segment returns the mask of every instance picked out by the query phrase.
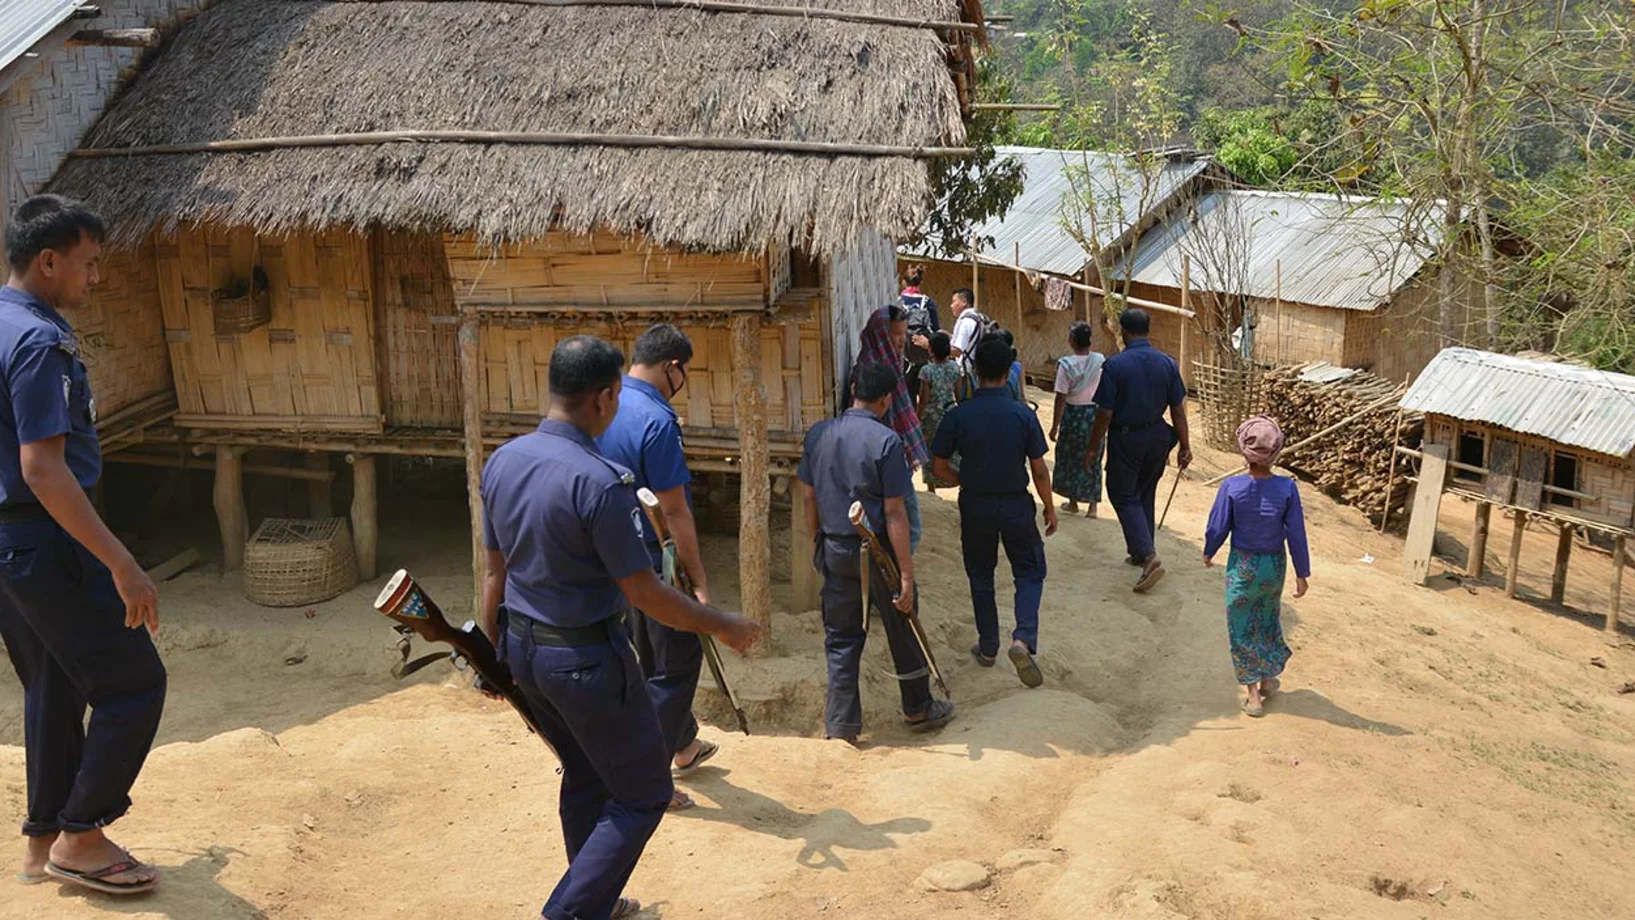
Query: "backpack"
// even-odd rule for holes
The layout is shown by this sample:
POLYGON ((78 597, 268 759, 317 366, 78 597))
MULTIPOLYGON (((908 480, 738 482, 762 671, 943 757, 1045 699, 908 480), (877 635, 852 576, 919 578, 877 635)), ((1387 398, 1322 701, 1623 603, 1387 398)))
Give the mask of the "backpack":
POLYGON ((959 362, 961 371, 960 379, 956 384, 956 400, 962 402, 974 394, 978 388, 973 353, 977 345, 990 335, 998 334, 1002 329, 997 322, 984 314, 972 309, 961 315, 960 320, 970 316, 976 323, 976 331, 970 343, 970 347, 961 357, 959 362))
POLYGON ((914 344, 913 339, 916 335, 928 337, 935 331, 932 326, 931 317, 933 305, 931 299, 925 295, 903 293, 900 297, 900 304, 906 315, 909 336, 904 349, 906 359, 910 365, 921 365, 929 363, 931 359, 929 351, 914 344))

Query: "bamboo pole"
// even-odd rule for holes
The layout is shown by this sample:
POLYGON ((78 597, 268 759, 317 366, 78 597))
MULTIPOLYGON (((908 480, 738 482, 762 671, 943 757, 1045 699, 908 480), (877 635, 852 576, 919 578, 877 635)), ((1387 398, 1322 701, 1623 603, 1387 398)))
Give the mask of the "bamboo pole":
MULTIPOLYGON (((1400 400, 1400 394, 1394 393, 1368 406, 1353 415, 1285 448, 1283 453, 1285 457, 1317 442, 1335 432, 1351 425, 1391 403, 1400 400)), ((1216 485, 1231 476, 1246 470, 1247 466, 1239 466, 1202 484, 1206 487, 1216 485)))
POLYGON ((236 571, 242 568, 248 536, 248 520, 242 485, 242 449, 222 445, 216 449, 216 465, 213 501, 218 520, 223 546, 223 571, 236 571))
POLYGON ((922 159, 970 156, 975 148, 866 144, 750 138, 730 138, 663 135, 627 135, 578 132, 516 132, 477 130, 406 130, 265 137, 178 144, 76 149, 66 154, 70 158, 116 158, 140 156, 259 152, 286 149, 305 149, 413 143, 500 144, 527 146, 593 146, 623 148, 664 148, 842 156, 865 156, 922 159))
MULTIPOLYGON (((1189 317, 1182 317, 1180 324, 1180 336, 1179 359, 1180 368, 1184 378, 1191 378, 1188 360, 1188 329, 1190 322, 1189 317)), ((1183 253, 1182 262, 1181 285, 1181 309, 1190 313, 1190 256, 1183 253)))
POLYGON ((1001 103, 974 103, 969 107, 975 111, 1017 111, 1040 112, 1055 112, 1061 109, 1061 105, 1047 104, 1023 104, 1001 103))
POLYGON ((67 42, 67 47, 113 47, 154 48, 160 44, 159 30, 152 28, 125 28, 100 30, 94 29, 81 30, 70 36, 67 42))
POLYGON ((462 310, 457 339, 462 402, 463 440, 471 534, 471 562, 473 577, 473 613, 480 611, 482 584, 485 572, 483 529, 483 505, 480 486, 484 449, 481 422, 481 348, 480 329, 477 313, 462 310))
MULTIPOLYGON (((125 464, 182 470, 208 469, 209 464, 205 462, 191 462, 189 458, 130 452, 126 451, 107 455, 104 462, 112 464, 125 464)), ((330 482, 335 478, 332 471, 318 471, 302 468, 281 466, 273 464, 248 464, 240 462, 240 475, 259 475, 308 482, 330 482)))
POLYGON ((1098 326, 1102 325, 1091 320, 1090 293, 1091 268, 1087 265, 1083 270, 1082 275, 1085 282, 1077 287, 1083 295, 1082 301, 1083 311, 1082 321, 1098 326))
MULTIPOLYGON (((1027 376, 1027 369, 1026 354, 1022 340, 1023 330, 1023 311, 1022 298, 1024 272, 1019 268, 1013 272, 1014 282, 1014 293, 1016 312, 1016 325, 1013 331, 1018 359, 1023 364, 1023 387, 1025 392, 1027 376)), ((1018 240, 1014 244, 1015 260, 1019 267, 1021 262, 1020 253, 1020 244, 1018 240)))
POLYGON ((740 477, 740 542, 739 547, 740 593, 744 615, 761 624, 769 637, 771 622, 770 544, 769 526, 770 508, 769 462, 766 399, 761 380, 760 320, 753 316, 734 317, 731 329, 731 359, 735 377, 736 410, 741 450, 740 477))
MULTIPOLYGON (((1382 534, 1386 531, 1391 511, 1391 498, 1393 494, 1396 466, 1397 449, 1401 444, 1401 432, 1406 411, 1399 405, 1393 430, 1393 441, 1392 450, 1389 456, 1388 476, 1386 482, 1382 507, 1382 514, 1378 532, 1382 534)), ((1405 376, 1404 387, 1408 385, 1409 377, 1405 376)))
POLYGON ((1284 335, 1283 324, 1282 278, 1281 259, 1275 261, 1275 293, 1276 329, 1275 362, 1276 366, 1281 367, 1283 362, 1283 339, 1284 335))
MULTIPOLYGON (((805 6, 778 6, 709 0, 491 0, 498 3, 554 8, 583 7, 633 7, 647 9, 670 9, 710 13, 732 13, 895 26, 980 34, 984 31, 984 24, 964 21, 935 20, 805 6)), ((368 0, 368 2, 392 2, 392 0, 368 0)))
POLYGON ((982 312, 980 296, 980 279, 979 275, 980 261, 976 246, 976 238, 973 234, 970 241, 969 250, 971 262, 971 289, 973 297, 972 306, 982 312))
POLYGON ((352 455, 347 458, 352 465, 353 493, 350 514, 355 552, 360 578, 365 582, 373 580, 377 574, 378 523, 377 514, 376 459, 369 455, 352 455))
MULTIPOLYGON (((1179 315, 1191 318, 1195 316, 1192 311, 1157 302, 1129 296, 1119 295, 1128 306, 1135 306, 1150 311, 1179 315)), ((1103 297, 1107 296, 1107 292, 1103 289, 1087 283, 1091 272, 1087 267, 1085 271, 1086 283, 1063 280, 1070 288, 1103 297)), ((981 263, 1004 269, 1019 270, 1019 266, 985 256, 976 257, 973 249, 973 258, 980 258, 981 263)))

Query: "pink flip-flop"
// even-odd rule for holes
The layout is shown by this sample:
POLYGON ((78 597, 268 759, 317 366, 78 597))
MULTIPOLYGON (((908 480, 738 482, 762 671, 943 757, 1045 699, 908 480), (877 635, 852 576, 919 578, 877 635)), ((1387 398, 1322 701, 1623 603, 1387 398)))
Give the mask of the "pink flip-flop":
POLYGON ((59 866, 53 862, 47 862, 46 872, 49 876, 99 892, 112 895, 131 895, 151 891, 158 885, 158 878, 143 882, 121 883, 106 881, 107 877, 121 873, 150 867, 131 857, 123 859, 99 870, 84 872, 59 866))

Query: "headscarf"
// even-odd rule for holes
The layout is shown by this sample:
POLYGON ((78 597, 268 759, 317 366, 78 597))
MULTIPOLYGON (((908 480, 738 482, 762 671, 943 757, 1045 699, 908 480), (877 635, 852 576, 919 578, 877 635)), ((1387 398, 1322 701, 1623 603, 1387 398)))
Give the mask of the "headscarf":
POLYGON ((896 374, 896 385, 892 393, 885 421, 902 439, 907 457, 912 467, 922 467, 930 462, 930 454, 903 373, 904 358, 890 342, 890 306, 880 308, 869 317, 861 334, 859 355, 856 364, 879 363, 892 368, 896 374))
POLYGON ((1284 448, 1285 436, 1275 419, 1265 416, 1255 416, 1242 423, 1237 430, 1236 435, 1239 450, 1247 461, 1253 465, 1269 467, 1275 463, 1284 448))

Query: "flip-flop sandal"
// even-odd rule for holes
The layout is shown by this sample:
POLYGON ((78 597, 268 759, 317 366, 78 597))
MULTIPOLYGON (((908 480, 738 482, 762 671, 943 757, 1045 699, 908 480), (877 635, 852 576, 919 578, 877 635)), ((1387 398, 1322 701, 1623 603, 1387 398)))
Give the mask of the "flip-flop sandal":
POLYGON ((1272 678, 1270 689, 1263 688, 1260 693, 1264 701, 1280 691, 1281 683, 1279 678, 1272 678))
POLYGON ((623 918, 632 916, 641 911, 641 903, 635 899, 620 897, 610 915, 611 920, 619 920, 623 918))
POLYGON ((1025 687, 1036 688, 1043 684, 1043 676, 1032 655, 1027 649, 1013 644, 1009 649, 1008 656, 1010 660, 1015 667, 1019 678, 1025 687))
POLYGON ((1251 717, 1258 718, 1262 717, 1265 713, 1262 705, 1251 703, 1247 698, 1240 700, 1240 708, 1251 717))
POLYGON ((1167 573, 1163 566, 1159 565, 1149 572, 1143 575, 1133 588, 1134 593, 1146 593, 1163 580, 1167 573))
POLYGON ((973 657, 980 666, 986 668, 990 668, 994 666, 996 661, 996 657, 984 655, 980 650, 980 644, 974 644, 970 650, 973 657))
POLYGON ((699 752, 687 765, 672 767, 672 779, 678 779, 685 778, 693 774, 719 751, 719 746, 711 742, 701 740, 699 752))
POLYGON ((676 789, 670 802, 667 807, 667 811, 672 812, 684 811, 696 807, 696 803, 684 790, 676 789))
POLYGON ((159 884, 157 879, 143 882, 121 883, 105 881, 108 876, 150 867, 132 858, 128 857, 98 870, 84 872, 63 867, 51 862, 47 863, 46 874, 64 881, 109 895, 129 895, 143 893, 153 890, 159 884))
POLYGON ((50 880, 51 876, 47 873, 32 874, 20 872, 15 875, 16 881, 24 885, 37 885, 50 880))

